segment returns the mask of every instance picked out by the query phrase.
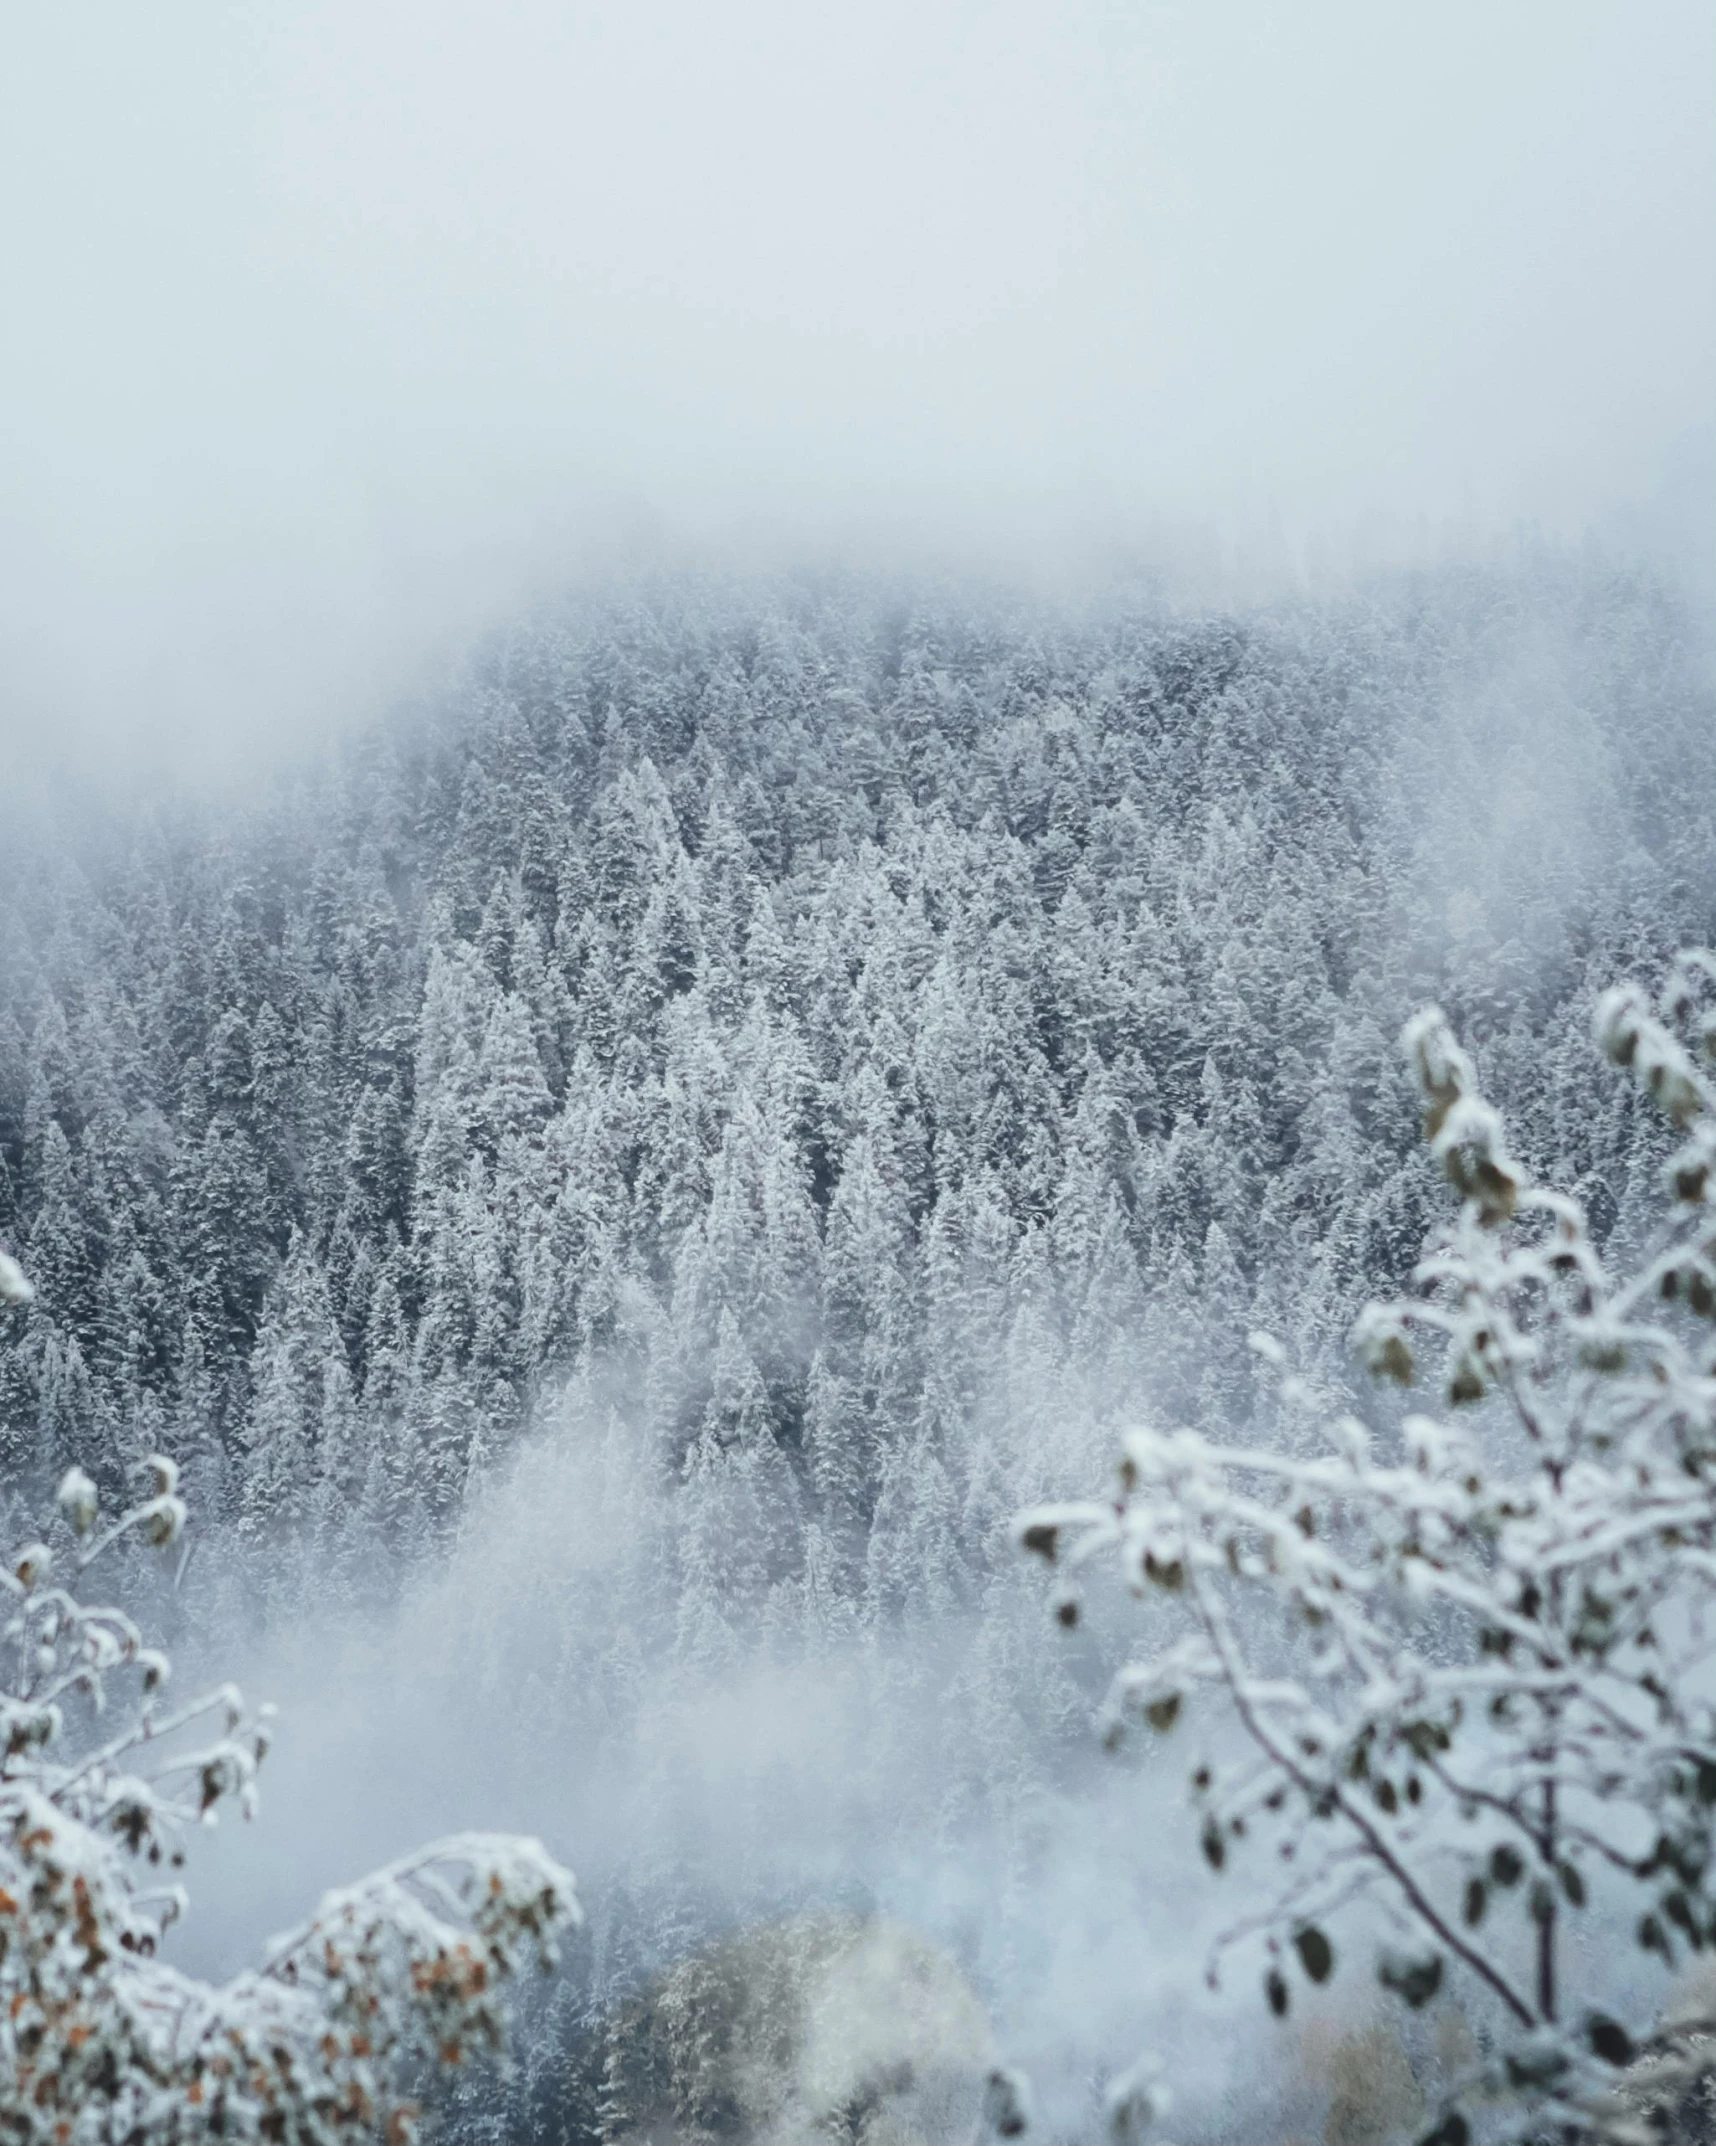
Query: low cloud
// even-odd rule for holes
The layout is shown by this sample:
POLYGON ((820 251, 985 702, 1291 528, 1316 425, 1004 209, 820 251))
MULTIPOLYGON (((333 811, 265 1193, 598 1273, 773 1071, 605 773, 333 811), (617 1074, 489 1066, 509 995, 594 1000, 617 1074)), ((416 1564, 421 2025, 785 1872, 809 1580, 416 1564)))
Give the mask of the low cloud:
POLYGON ((12 416, 0 517, 0 681, 8 739, 84 740, 137 757, 240 764, 425 676, 482 621, 590 568, 754 545, 1215 555, 1301 574, 1420 554, 1533 519, 1562 533, 1601 525, 1709 564, 1710 381, 1716 374, 1708 9, 1462 5, 1412 22, 1332 0, 1308 12, 1010 0, 821 14, 765 0, 714 13, 671 0, 570 10, 535 0, 238 11, 201 1, 164 19, 114 5, 35 13, 14 42, 0 120, 0 177, 14 217, 0 391, 12 416))

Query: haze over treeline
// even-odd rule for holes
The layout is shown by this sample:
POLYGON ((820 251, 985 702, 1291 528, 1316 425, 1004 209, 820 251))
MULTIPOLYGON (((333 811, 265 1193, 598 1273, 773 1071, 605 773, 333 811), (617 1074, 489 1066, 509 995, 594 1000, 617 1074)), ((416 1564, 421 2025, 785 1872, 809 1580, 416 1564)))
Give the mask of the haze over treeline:
POLYGON ((1272 1430, 1244 1337, 1261 1325, 1338 1383, 1354 1313, 1404 1276, 1439 1202, 1392 1040, 1412 1005, 1438 995, 1473 1045, 1522 1149, 1614 1231, 1649 1194, 1660 1145, 1585 1043, 1593 992, 1716 930, 1712 691, 1684 611, 1648 574, 1545 552, 1502 570, 1407 577, 1346 601, 1196 618, 847 578, 663 583, 548 611, 488 640, 457 683, 237 811, 193 803, 9 830, 0 955, 0 1225, 40 1290, 0 1357, 7 1486, 37 1489, 75 1458, 113 1488, 146 1450, 178 1456, 211 1545, 185 1599, 192 1632, 247 1632, 292 1685, 303 1635, 391 1628, 381 1683, 361 1650, 347 1667, 372 1709, 300 1730, 388 1789, 369 1820, 302 1790, 296 1834, 248 1866, 238 1924, 344 1842, 382 1853, 407 1813, 470 1813, 474 1784, 599 1872, 591 1955, 538 2044, 537 2094, 574 2022, 735 1914, 878 1897, 958 1941, 1051 2074, 1175 1976, 1125 1946, 1093 2016, 1044 1981, 1047 1870, 1098 1898, 1082 1848, 1118 1823, 1110 1799, 1067 1804, 1109 1641, 1059 1642, 1006 1540, 1013 1510, 1099 1475, 1116 1429, 1140 1411, 1272 1430), (970 1864, 979 1840, 1013 1873, 998 1892, 970 1864))
MULTIPOLYGON (((206 1506, 267 1537, 372 1518, 402 1547, 444 1525, 555 1384, 620 1354, 673 1466, 695 1476, 730 1447, 752 1453, 770 1528, 807 1496, 832 1570, 887 1596, 950 1584, 947 1562, 888 1541, 922 1521, 976 1547, 1054 1465, 1035 1434, 971 1508, 973 1459, 952 1456, 1012 1348, 1025 1387, 1134 1396, 1141 1373, 1166 1406, 1243 1406, 1242 1333, 1255 1311, 1314 1351, 1342 1334, 1358 1292, 1399 1279, 1424 1232, 1426 1181, 1390 1038, 1416 998, 1440 993, 1506 1075, 1597 981, 1706 928, 1712 702, 1671 601, 1647 578, 1545 557, 1511 573, 1410 581, 1369 602, 1204 620, 1086 614, 840 582, 648 589, 499 634, 437 707, 394 720, 248 813, 146 810, 107 828, 23 825, 8 843, 0 1219, 39 1278, 43 1303, 6 1362, 10 1457, 38 1481, 79 1459, 110 1477, 169 1437, 206 1506), (909 1459, 951 1471, 947 1494, 904 1484, 909 1459), (1227 1343, 1184 1331, 1199 1295, 1227 1343)), ((1627 1135, 1589 1120, 1587 1070, 1575 1055, 1564 1089, 1522 1092, 1523 1131, 1610 1216, 1627 1196, 1627 1135)))
POLYGON ((66 747, 229 774, 354 714, 541 587, 627 557, 862 547, 1072 564, 1142 547, 1171 578, 1295 579, 1490 543, 1525 519, 1562 538, 1598 528, 1711 580, 1716 211, 1709 101, 1716 27, 1697 0, 1460 3, 1420 18, 1336 0, 1308 8, 994 0, 820 10, 761 0, 715 11, 670 0, 569 7, 542 0, 133 8, 28 9, 0 80, 0 182, 9 276, 0 396, 9 413, 0 490, 0 675, 9 764, 66 747))

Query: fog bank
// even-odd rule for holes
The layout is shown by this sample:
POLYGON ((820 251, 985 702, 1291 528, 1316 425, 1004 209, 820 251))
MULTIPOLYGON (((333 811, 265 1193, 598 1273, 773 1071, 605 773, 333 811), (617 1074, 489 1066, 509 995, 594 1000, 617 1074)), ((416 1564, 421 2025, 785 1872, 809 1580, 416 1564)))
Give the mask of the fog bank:
POLYGON ((628 5, 212 6, 146 14, 99 0, 18 23, 0 98, 9 277, 0 389, 10 416, 0 503, 0 715, 14 760, 23 737, 199 766, 313 732, 418 676, 492 615, 596 565, 753 545, 1211 557, 1298 575, 1462 545, 1531 520, 1561 535, 1599 527, 1709 569, 1716 224, 1709 103, 1716 25, 1696 3, 1456 6, 1413 21, 1335 0, 1307 9, 952 0, 837 15, 758 0, 713 13, 670 0, 628 5))

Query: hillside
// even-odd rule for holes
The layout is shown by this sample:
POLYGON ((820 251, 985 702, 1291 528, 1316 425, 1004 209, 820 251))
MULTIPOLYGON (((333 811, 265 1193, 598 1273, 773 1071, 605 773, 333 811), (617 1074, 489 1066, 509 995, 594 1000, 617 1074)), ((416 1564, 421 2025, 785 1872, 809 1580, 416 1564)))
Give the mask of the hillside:
POLYGON ((1390 587, 1368 602, 1220 619, 1101 615, 851 584, 660 588, 538 620, 492 641, 435 707, 393 719, 241 816, 160 804, 64 842, 40 827, 8 841, 0 1001, 0 1231, 37 1277, 41 1301, 0 1357, 8 1481, 82 1461, 108 1477, 158 1443, 182 1455, 200 1499, 259 1538, 385 1519, 394 1539, 432 1534, 568 1375, 620 1364, 667 1468, 767 1513, 746 1571, 727 1570, 706 1613, 801 1576, 812 1523, 837 1589, 876 1604, 961 1583, 1016 1500, 1066 1478, 1095 1411, 1249 1407, 1242 1331, 1261 1320, 1313 1357, 1337 1345, 1366 1290, 1395 1278, 1422 1235, 1428 1190, 1391 1041, 1404 1011, 1434 993, 1475 1040, 1531 1151, 1612 1215, 1626 1204, 1634 1130, 1584 1054, 1577 1008, 1594 985, 1716 925, 1715 723, 1661 592, 1591 566, 1537 565, 1390 587), (1545 1034, 1557 1040, 1548 1086, 1516 1077, 1545 1034))
POLYGON ((158 1446, 182 1460, 206 1548, 174 1613, 190 1653, 249 1627, 265 1687, 299 1710, 280 1757, 286 1850, 239 1856, 194 1947, 273 1926, 300 1861, 330 1872, 388 1854, 393 1835, 328 1779, 371 1780, 422 1829, 508 1811, 574 1858, 593 1910, 584 1948, 531 2026, 501 2120, 484 2086, 458 2112, 461 2132, 533 2137, 614 2006, 723 1928, 808 1907, 902 1915, 957 1955, 1011 2050, 1076 2110, 1093 2066, 1182 2003, 1181 1949, 1152 1946, 1153 1917, 1197 1918, 1177 1805, 1138 1834, 1134 1777, 1100 1770, 1089 1711, 1132 1627, 1099 1612, 1072 1645, 1006 1542, 1018 1506, 1100 1482, 1117 1425, 1137 1415, 1268 1421, 1244 1337, 1265 1325, 1317 1376, 1340 1381, 1359 1304, 1399 1280, 1439 1207, 1394 1039, 1415 1004, 1443 1000, 1532 1162, 1585 1196, 1600 1232, 1628 1231, 1661 1139, 1587 1043, 1593 992, 1716 932, 1716 710, 1682 618, 1659 587, 1592 562, 1541 559, 1229 617, 1087 609, 855 581, 663 585, 548 612, 488 642, 444 690, 232 808, 184 797, 14 820, 0 855, 0 1230, 39 1288, 0 1340, 0 1464, 15 1499, 76 1459, 107 1485, 158 1446), (1115 1911, 1120 1868, 1150 1909, 1115 1911))

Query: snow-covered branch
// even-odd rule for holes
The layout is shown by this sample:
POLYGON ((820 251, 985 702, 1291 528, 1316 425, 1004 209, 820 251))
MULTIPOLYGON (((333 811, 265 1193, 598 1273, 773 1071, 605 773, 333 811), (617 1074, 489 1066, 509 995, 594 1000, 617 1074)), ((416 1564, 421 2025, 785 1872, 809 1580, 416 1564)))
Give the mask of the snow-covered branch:
MULTIPOLYGON (((1611 1273, 1577 1201, 1531 1183, 1439 1011, 1417 1015, 1401 1039, 1425 1105, 1425 1136, 1461 1204, 1455 1222, 1428 1247, 1407 1297, 1364 1313, 1354 1343, 1371 1374, 1432 1396, 1390 1433, 1336 1416, 1308 1455, 1239 1447, 1192 1429, 1137 1428, 1125 1440, 1112 1497, 1022 1514, 1019 1541, 1065 1571, 1062 1593, 1094 1559, 1116 1559, 1132 1592, 1158 1600, 1165 1644, 1116 1680, 1109 1716, 1171 1731, 1194 1696, 1211 1695, 1241 1734, 1193 1775, 1206 1859, 1218 1872, 1265 1817, 1288 1872, 1278 1891, 1228 1927, 1216 1949, 1261 1939, 1270 2005, 1288 2009, 1290 1964, 1321 1982, 1336 1966, 1324 1920, 1362 1907, 1403 1941, 1379 1960, 1379 1979, 1412 2007, 1430 2001, 1450 1966, 1490 1995, 1502 2030, 1498 2054, 1443 2113, 1441 2146, 1512 2109, 1588 2136, 1636 2136, 1650 2093, 1616 2079, 1653 2037, 1653 2021, 1618 2022, 1611 1958, 1570 1942, 1581 1918, 1599 1916, 1666 1963, 1716 1940, 1716 1711, 1705 1669, 1716 1561, 1716 1107, 1716 1014, 1706 1012, 1716 961, 1683 955, 1657 1005, 1630 985, 1604 996, 1596 1037, 1683 1135, 1666 1169, 1664 1226, 1635 1272, 1611 1273)), ((1683 2034, 1656 2068, 1681 2082, 1695 2044, 1683 2034)))
POLYGON ((98 1535, 94 1487, 74 1469, 58 1500, 71 1547, 61 1555, 32 1542, 8 1560, 0 1607, 0 2129, 20 2146, 232 2136, 315 2146, 364 2136, 403 2140, 414 2122, 409 2083, 421 2070, 501 2046, 504 1986, 523 1969, 551 1961, 557 1937, 579 1917, 571 1877, 532 1840, 473 1834, 438 1843, 324 1900, 311 1921, 273 1947, 264 1966, 219 1989, 194 1982, 157 1957, 163 1935, 185 1906, 181 1886, 142 1883, 146 1872, 183 1866, 187 1833, 234 1800, 248 1816, 267 1743, 266 1710, 253 1714, 231 1685, 163 1711, 168 1664, 122 1612, 88 1605, 51 1577, 62 1564, 75 1579, 99 1553, 130 1534, 166 1548, 184 1525, 171 1462, 155 1460, 153 1494, 98 1535), (92 1725, 100 1714, 120 1714, 121 1727, 96 1742, 92 1725), (68 1728, 63 1701, 74 1701, 84 1743, 68 1728))

